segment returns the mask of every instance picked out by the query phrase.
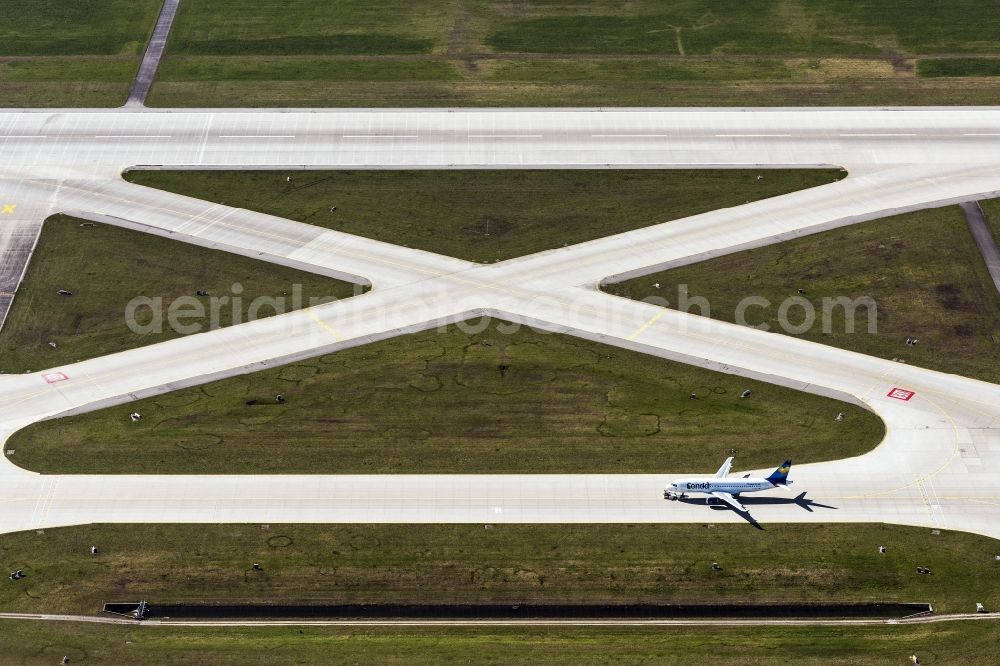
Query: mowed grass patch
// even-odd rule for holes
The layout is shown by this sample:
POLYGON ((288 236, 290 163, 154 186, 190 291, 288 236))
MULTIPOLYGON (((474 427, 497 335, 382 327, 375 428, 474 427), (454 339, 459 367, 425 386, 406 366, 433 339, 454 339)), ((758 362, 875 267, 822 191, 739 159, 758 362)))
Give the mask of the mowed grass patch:
POLYGON ((921 59, 917 65, 917 70, 920 76, 927 77, 1000 77, 1000 58, 950 58, 948 59, 921 59))
MULTIPOLYGON (((977 601, 992 609, 1000 604, 998 541, 973 534, 877 524, 777 524, 758 531, 744 524, 705 525, 641 524, 466 525, 175 525, 135 524, 68 527, 5 535, 0 545, 0 557, 8 568, 21 568, 27 577, 0 587, 0 607, 3 611, 96 614, 105 602, 147 600, 151 603, 320 604, 786 603, 931 603, 938 613, 972 612, 977 601), (916 574, 916 566, 931 568, 932 575, 916 574), (89 555, 90 546, 98 545, 98 555, 89 555)), ((714 513, 706 507, 706 523, 714 513)))
POLYGON ((414 60, 401 62, 378 60, 353 60, 329 58, 239 56, 206 58, 176 57, 165 61, 161 68, 161 75, 173 81, 268 81, 306 77, 315 81, 362 81, 370 82, 393 81, 449 81, 458 79, 457 71, 452 63, 414 60))
MULTIPOLYGON (((735 322, 738 304, 746 297, 763 297, 770 305, 746 309, 746 322, 753 325, 767 324, 773 332, 782 333, 778 310, 787 297, 807 298, 817 313, 815 324, 799 337, 857 352, 993 382, 1000 382, 1000 300, 958 207, 946 207, 890 217, 722 257, 608 286, 609 292, 635 299, 658 296, 675 301, 677 285, 688 285, 690 295, 708 298, 713 318, 735 322), (822 330, 823 299, 871 297, 876 303, 875 332, 870 334, 868 308, 857 307, 854 332, 845 325, 845 310, 841 307, 831 309, 829 334, 822 330), (906 338, 918 338, 917 346, 905 345, 906 338)), ((804 320, 803 308, 796 306, 788 318, 796 326, 804 320)))
POLYGON ((59 0, 26 0, 18 3, 3 3, 0 7, 0 56, 128 55, 141 56, 161 6, 160 0, 76 0, 70 3, 59 0))
POLYGON ((874 45, 853 42, 814 32, 804 35, 787 30, 786 25, 775 20, 774 3, 763 0, 732 2, 722 11, 710 9, 708 3, 697 0, 693 2, 673 2, 669 12, 637 13, 631 16, 612 14, 587 14, 550 16, 509 20, 487 38, 486 44, 500 52, 669 54, 682 56, 688 54, 806 54, 829 55, 878 53, 874 45))
POLYGON ((116 106, 123 103, 161 6, 160 0, 79 0, 72 2, 53 0, 29 0, 25 2, 0 3, 0 106, 16 107, 49 106, 116 106))
POLYGON ((858 406, 561 335, 542 333, 500 322, 480 333, 463 331, 478 322, 384 340, 282 367, 215 382, 81 415, 36 423, 14 434, 7 442, 11 462, 35 471, 59 473, 565 473, 689 471, 713 472, 733 448, 741 470, 772 466, 787 458, 810 462, 855 456, 871 449, 884 436, 882 421, 858 406), (137 410, 144 418, 133 424, 127 415, 137 410), (739 398, 745 388, 753 391, 750 399, 739 398), (843 422, 834 421, 838 411, 847 415, 843 422))
POLYGON ((979 202, 984 214, 987 224, 991 230, 994 239, 1000 246, 1000 199, 984 200, 979 202))
POLYGON ((45 80, 12 81, 0 81, 0 92, 4 105, 11 108, 74 107, 87 107, 92 108, 118 106, 126 101, 130 85, 130 80, 111 81, 91 80, 60 81, 49 65, 43 65, 40 69, 44 72, 45 80))
POLYGON ((450 14, 450 3, 439 0, 417 3, 395 0, 373 3, 362 0, 341 0, 337 2, 314 2, 310 0, 261 0, 249 5, 241 0, 216 0, 210 3, 182 3, 179 8, 168 45, 169 55, 208 55, 405 54, 430 52, 438 43, 450 14))
MULTIPOLYGON (((349 297, 356 292, 353 285, 313 274, 147 234, 65 216, 54 216, 45 222, 37 247, 0 334, 0 374, 36 371, 167 340, 180 335, 168 322, 169 304, 179 297, 194 298, 198 290, 208 291, 210 296, 199 298, 210 315, 210 297, 241 295, 241 305, 235 312, 231 301, 220 305, 216 325, 220 327, 247 320, 254 299, 261 297, 285 298, 284 307, 291 310, 293 294, 301 293, 303 306, 312 298, 332 299, 349 297), (136 297, 162 300, 162 330, 136 334, 127 324, 126 305, 136 297), (73 296, 59 295, 59 290, 71 292, 73 296)), ((152 321, 149 307, 137 308, 137 322, 144 327, 152 321)), ((201 322, 183 318, 182 324, 201 324, 201 332, 212 327, 210 316, 201 322)), ((255 310, 257 317, 273 315, 275 308, 262 307, 255 310)))
POLYGON ((131 58, 106 57, 74 58, 70 57, 43 58, 6 60, 0 58, 0 80, 6 84, 10 83, 49 82, 70 82, 117 83, 127 89, 131 78, 135 72, 137 62, 131 58))
POLYGON ((792 80, 796 75, 796 71, 785 62, 773 59, 741 59, 686 61, 659 61, 640 59, 578 60, 561 59, 540 59, 536 60, 497 60, 490 63, 491 70, 490 81, 550 83, 648 82, 740 81, 751 80, 783 81, 792 80))
POLYGON ((991 664, 996 654, 997 629, 994 622, 951 622, 920 625, 847 626, 663 627, 490 627, 324 627, 320 626, 240 627, 115 626, 3 619, 0 625, 6 640, 0 642, 0 658, 10 663, 58 663, 63 656, 70 656, 70 663, 229 663, 274 665, 330 662, 396 664, 439 664, 447 662, 477 664, 539 663, 572 665, 589 664, 720 662, 761 665, 855 663, 890 666, 905 663, 908 654, 918 654, 922 664, 991 664))
POLYGON ((456 56, 469 56, 492 51, 510 53, 561 53, 691 55, 878 55, 890 47, 910 53, 990 53, 1000 46, 1000 20, 975 0, 958 0, 945 4, 919 0, 835 0, 825 3, 796 0, 778 3, 761 0, 679 0, 666 4, 657 0, 639 0, 627 3, 600 0, 583 4, 562 2, 489 3, 478 0, 429 0, 418 5, 395 0, 374 4, 356 0, 318 4, 305 0, 260 0, 251 5, 235 0, 181 5, 171 38, 170 54, 251 54, 272 55, 294 53, 406 54, 417 50, 456 56))
MULTIPOLYGON (((817 82, 811 72, 799 80, 777 80, 768 72, 766 80, 694 80, 606 79, 554 82, 547 80, 489 80, 457 81, 434 79, 403 79, 403 73, 410 71, 408 65, 382 75, 385 80, 259 80, 161 81, 154 85, 146 106, 165 107, 264 107, 268 108, 331 107, 514 107, 665 106, 679 107, 734 106, 959 105, 993 105, 1000 96, 1000 79, 988 78, 895 79, 880 75, 870 77, 842 76, 817 82)), ((689 75, 690 68, 681 66, 681 75, 689 75)), ((776 71, 785 66, 778 64, 767 69, 776 71)))
POLYGON ((639 106, 677 106, 901 104, 990 104, 1000 92, 1000 83, 986 81, 973 88, 960 82, 939 80, 931 84, 913 64, 924 54, 972 57, 1000 49, 1000 20, 970 0, 951 3, 906 0, 818 3, 805 0, 730 2, 640 0, 623 4, 616 1, 489 3, 478 0, 431 0, 419 4, 346 2, 328 3, 262 1, 252 4, 224 2, 182 4, 150 103, 162 106, 639 106), (329 59, 361 60, 369 66, 330 64, 329 59), (294 57, 294 66, 280 60, 294 57))
POLYGON ((830 0, 822 3, 802 2, 814 8, 819 19, 816 24, 818 29, 836 34, 855 31, 868 36, 872 44, 893 47, 915 54, 948 53, 995 53, 1000 46, 1000 13, 986 10, 979 0, 953 0, 944 4, 928 0, 830 0))
POLYGON ((278 171, 130 171, 125 175, 129 181, 202 199, 216 201, 363 236, 483 263, 498 261, 613 234, 832 182, 847 174, 835 169, 734 170, 448 170, 410 171, 315 171, 286 173, 278 171))
POLYGON ((125 102, 131 82, 139 62, 137 58, 122 56, 54 56, 48 57, 5 59, 0 56, 0 104, 11 107, 82 106, 96 107, 117 105, 125 102))
POLYGON ((1000 46, 1000 19, 975 0, 937 3, 926 0, 836 0, 820 3, 798 0, 777 3, 764 0, 735 1, 679 0, 666 4, 655 0, 632 1, 624 12, 619 3, 594 2, 582 7, 572 3, 528 3, 524 11, 507 11, 497 6, 486 43, 501 51, 694 54, 801 54, 810 55, 875 54, 890 48, 912 53, 974 52, 990 53, 1000 46))

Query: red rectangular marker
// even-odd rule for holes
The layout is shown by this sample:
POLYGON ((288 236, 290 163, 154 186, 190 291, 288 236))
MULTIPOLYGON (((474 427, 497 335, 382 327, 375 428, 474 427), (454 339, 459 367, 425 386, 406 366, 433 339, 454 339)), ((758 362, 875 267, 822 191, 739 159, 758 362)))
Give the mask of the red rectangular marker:
POLYGON ((887 396, 893 398, 898 399, 904 401, 909 401, 915 394, 915 392, 900 388, 894 386, 887 394, 887 396))
POLYGON ((43 374, 42 377, 47 383, 52 384, 68 380, 69 378, 67 375, 61 372, 56 372, 54 373, 43 374))

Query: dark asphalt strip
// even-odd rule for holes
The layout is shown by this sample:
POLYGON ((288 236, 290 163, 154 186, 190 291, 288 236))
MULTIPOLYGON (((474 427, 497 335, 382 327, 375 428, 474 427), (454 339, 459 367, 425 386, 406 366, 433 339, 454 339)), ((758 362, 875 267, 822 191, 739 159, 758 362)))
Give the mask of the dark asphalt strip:
POLYGON ((984 259, 997 291, 1000 292, 1000 250, 986 222, 984 214, 978 202, 971 202, 960 205, 965 215, 969 229, 984 259))
POLYGON ((130 90, 126 106, 142 106, 149 92, 165 48, 166 43, 180 0, 165 0, 138 72, 130 90))
POLYGON ((151 620, 83 615, 38 614, 34 613, 0 613, 0 620, 26 620, 128 625, 139 625, 149 627, 193 626, 199 627, 318 626, 637 626, 650 625, 673 626, 813 626, 896 625, 921 624, 960 621, 1000 621, 1000 613, 982 613, 927 615, 905 619, 688 619, 683 620, 669 619, 638 619, 616 620, 612 619, 562 620, 541 619, 523 620, 504 619, 500 620, 370 620, 191 620, 187 621, 151 620))

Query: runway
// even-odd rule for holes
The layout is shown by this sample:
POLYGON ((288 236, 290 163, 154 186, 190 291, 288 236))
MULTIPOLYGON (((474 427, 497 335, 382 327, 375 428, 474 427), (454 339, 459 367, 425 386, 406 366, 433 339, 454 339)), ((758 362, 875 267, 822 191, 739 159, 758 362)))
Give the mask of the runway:
MULTIPOLYGON (((887 437, 875 450, 856 459, 794 466, 795 493, 748 496, 746 502, 759 522, 891 522, 1000 536, 1000 387, 609 296, 596 290, 596 285, 894 213, 1000 195, 1000 109, 790 109, 786 110, 560 110, 23 112, 0 114, 0 199, 28 213, 22 223, 37 223, 52 212, 65 212, 371 285, 371 292, 352 299, 31 374, 0 377, 0 437, 39 419, 95 408, 484 314, 851 401, 875 411, 887 423, 887 437), (491 265, 481 265, 127 184, 117 174, 135 165, 236 168, 569 168, 840 165, 851 175, 833 184, 675 221, 651 220, 647 228, 491 265)), ((700 504, 663 501, 662 488, 670 477, 698 470, 668 470, 652 475, 511 475, 141 476, 37 475, 0 462, 0 532, 94 522, 539 522, 732 522, 740 516, 700 504)))

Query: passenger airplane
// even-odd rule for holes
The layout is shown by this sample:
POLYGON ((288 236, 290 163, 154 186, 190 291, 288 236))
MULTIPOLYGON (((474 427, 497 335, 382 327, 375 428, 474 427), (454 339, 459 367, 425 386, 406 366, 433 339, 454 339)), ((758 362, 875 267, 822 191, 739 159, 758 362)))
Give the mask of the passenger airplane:
POLYGON ((685 478, 675 479, 664 492, 664 498, 674 500, 686 498, 688 493, 703 493, 707 495, 706 504, 713 498, 720 500, 741 512, 748 513, 748 509, 735 498, 738 494, 778 488, 788 491, 791 483, 787 478, 792 462, 787 460, 766 478, 752 478, 748 475, 740 479, 727 479, 734 457, 728 457, 714 477, 685 478))

